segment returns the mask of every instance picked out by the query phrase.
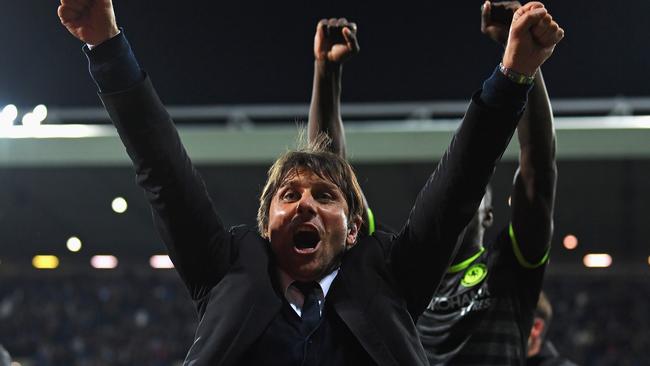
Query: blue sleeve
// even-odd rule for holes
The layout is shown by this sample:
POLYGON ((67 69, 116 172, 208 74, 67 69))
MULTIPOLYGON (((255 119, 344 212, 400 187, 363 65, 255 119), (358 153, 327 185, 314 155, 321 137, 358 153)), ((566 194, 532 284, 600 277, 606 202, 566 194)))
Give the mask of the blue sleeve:
POLYGON ((119 34, 95 47, 89 49, 87 45, 82 48, 87 57, 89 62, 89 71, 100 92, 107 93, 125 90, 144 80, 145 75, 140 67, 130 46, 124 34, 123 29, 119 34))
POLYGON ((513 110, 517 112, 522 112, 527 101, 527 96, 533 85, 517 84, 504 75, 497 67, 491 76, 484 83, 480 96, 480 100, 488 106, 495 108, 513 110))

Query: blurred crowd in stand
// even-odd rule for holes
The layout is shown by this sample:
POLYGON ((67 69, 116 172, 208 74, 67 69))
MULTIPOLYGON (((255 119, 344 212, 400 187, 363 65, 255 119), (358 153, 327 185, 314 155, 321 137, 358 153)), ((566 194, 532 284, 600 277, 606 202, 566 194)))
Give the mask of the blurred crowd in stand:
MULTIPOLYGON (((188 294, 174 271, 149 271, 136 273, 116 272, 94 272, 70 274, 41 272, 27 275, 2 275, 0 290, 0 341, 16 360, 29 360, 33 366, 67 365, 85 366, 114 365, 148 365, 153 366, 176 365, 181 361, 192 342, 197 316, 188 294)), ((637 278, 562 275, 547 277, 545 289, 554 307, 554 313, 548 336, 562 354, 581 365, 650 365, 650 288, 647 284, 648 276, 637 278)))

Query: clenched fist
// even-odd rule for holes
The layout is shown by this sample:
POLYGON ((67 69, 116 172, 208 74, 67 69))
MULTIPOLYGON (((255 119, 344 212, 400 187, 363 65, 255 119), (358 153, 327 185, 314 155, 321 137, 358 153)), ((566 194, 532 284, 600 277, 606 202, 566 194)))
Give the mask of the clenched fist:
POLYGON ((551 56, 556 45, 564 36, 564 30, 555 22, 542 3, 538 2, 530 2, 518 9, 514 14, 509 33, 508 40, 502 62, 505 67, 522 74, 530 76, 534 75, 539 67, 551 56))
POLYGON ((336 64, 341 64, 355 54, 359 52, 359 46, 356 34, 357 32, 357 27, 355 23, 349 22, 344 18, 337 19, 333 18, 331 19, 323 19, 318 23, 314 41, 314 54, 316 61, 321 61, 336 64))
POLYGON ((61 5, 58 8, 58 15, 62 24, 66 27, 71 34, 80 40, 90 45, 97 45, 113 37, 119 33, 111 0, 60 0, 61 5))
POLYGON ((481 31, 494 41, 504 46, 505 46, 507 41, 510 27, 510 21, 505 24, 498 19, 494 19, 491 13, 499 11, 506 14, 510 11, 512 15, 521 7, 521 3, 518 1, 504 1, 496 3, 492 3, 491 1, 486 1, 481 8, 481 31))

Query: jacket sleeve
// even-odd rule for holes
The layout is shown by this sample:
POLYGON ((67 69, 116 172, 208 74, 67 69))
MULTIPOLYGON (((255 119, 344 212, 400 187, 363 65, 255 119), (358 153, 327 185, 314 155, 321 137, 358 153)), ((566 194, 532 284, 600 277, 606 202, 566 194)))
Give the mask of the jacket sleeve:
POLYGON ((222 278, 228 269, 234 254, 231 236, 226 230, 211 201, 202 178, 191 162, 182 144, 174 124, 152 86, 149 78, 145 76, 144 80, 125 90, 99 94, 134 165, 138 184, 144 189, 153 211, 153 218, 176 269, 188 288, 193 299, 201 298, 222 278))
POLYGON ((400 232, 393 240, 389 258, 390 265, 399 287, 403 293, 412 316, 416 318, 424 311, 456 253, 458 237, 476 212, 496 166, 511 139, 525 104, 527 89, 507 84, 508 80, 496 72, 484 85, 484 89, 475 94, 462 121, 442 158, 417 197, 406 223, 400 232))

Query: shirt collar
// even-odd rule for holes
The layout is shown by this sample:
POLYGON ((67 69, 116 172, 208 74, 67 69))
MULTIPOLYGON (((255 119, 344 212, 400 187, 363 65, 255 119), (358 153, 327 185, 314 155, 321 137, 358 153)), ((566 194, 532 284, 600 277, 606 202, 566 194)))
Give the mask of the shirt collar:
MULTIPOLYGON (((336 269, 325 276, 318 281, 323 294, 323 298, 326 297, 332 284, 334 280, 338 274, 340 268, 336 268, 336 269)), ((288 290, 295 280, 284 271, 278 267, 278 272, 279 274, 282 292, 286 299, 288 290)))

